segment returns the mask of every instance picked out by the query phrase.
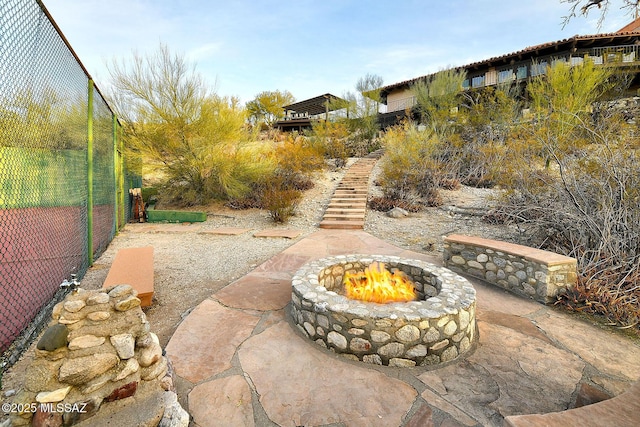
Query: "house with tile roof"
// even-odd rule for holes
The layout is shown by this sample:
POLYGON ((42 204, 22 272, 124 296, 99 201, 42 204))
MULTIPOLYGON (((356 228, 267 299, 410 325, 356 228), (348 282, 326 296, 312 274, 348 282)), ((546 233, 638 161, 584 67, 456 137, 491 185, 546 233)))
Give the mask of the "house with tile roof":
MULTIPOLYGON (((640 86, 640 17, 616 32, 611 33, 581 36, 577 35, 566 39, 525 48, 519 51, 487 59, 456 68, 457 70, 466 71, 467 78, 463 84, 463 90, 470 90, 510 83, 524 84, 532 78, 546 73, 547 67, 559 61, 577 65, 588 59, 598 65, 614 67, 618 70, 631 73, 633 80, 630 88, 635 94, 640 86)), ((380 114, 380 123, 384 127, 394 124, 411 112, 416 104, 416 98, 411 88, 416 82, 431 78, 435 73, 381 87, 380 92, 382 102, 386 107, 386 112, 380 114)))

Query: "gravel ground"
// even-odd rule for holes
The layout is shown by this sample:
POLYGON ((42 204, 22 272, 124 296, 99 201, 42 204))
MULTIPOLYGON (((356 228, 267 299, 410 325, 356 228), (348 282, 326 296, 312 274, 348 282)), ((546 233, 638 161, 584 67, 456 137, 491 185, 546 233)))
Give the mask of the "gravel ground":
MULTIPOLYGON (((154 331, 160 339, 162 346, 166 345, 176 328, 191 310, 212 294, 304 237, 316 231, 333 192, 344 174, 344 169, 320 173, 316 176, 314 188, 306 192, 294 215, 286 225, 275 225, 266 212, 258 210, 237 211, 217 206, 207 207, 208 220, 196 226, 200 230, 227 227, 246 228, 252 230, 242 234, 230 236, 206 234, 199 234, 192 225, 179 232, 162 231, 163 225, 153 230, 149 228, 150 224, 129 224, 115 238, 108 248, 89 270, 81 282, 82 288, 95 289, 101 287, 117 251, 125 247, 154 246, 155 298, 152 307, 144 309, 154 331), (296 229, 302 233, 295 239, 253 237, 254 232, 270 228, 296 229)), ((381 212, 367 211, 364 231, 398 246, 415 251, 437 255, 442 252, 442 236, 454 233, 460 233, 513 241, 516 235, 514 230, 501 226, 495 226, 483 223, 477 213, 491 204, 495 193, 491 190, 464 187, 455 191, 443 191, 444 207, 432 208, 396 220, 381 212)), ((2 376, 3 400, 7 390, 19 390, 32 350, 2 376)), ((370 183, 370 194, 376 195, 380 190, 370 183)), ((379 169, 375 167, 370 182, 375 182, 379 169)), ((348 166, 356 160, 350 159, 348 166)))

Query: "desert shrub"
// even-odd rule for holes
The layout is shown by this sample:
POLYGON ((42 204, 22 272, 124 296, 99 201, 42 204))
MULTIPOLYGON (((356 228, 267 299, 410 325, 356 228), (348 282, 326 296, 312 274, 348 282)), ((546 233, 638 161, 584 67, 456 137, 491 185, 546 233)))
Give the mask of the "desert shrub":
POLYGON ((235 142, 227 144, 217 144, 213 147, 208 147, 206 152, 185 160, 181 165, 172 167, 180 175, 169 174, 169 180, 165 183, 163 195, 178 205, 188 205, 205 204, 212 200, 226 200, 244 197, 252 191, 254 184, 262 181, 274 172, 274 164, 268 143, 235 142), (185 175, 190 179, 183 179, 178 178, 185 175))
POLYGON ((500 160, 500 154, 505 143, 514 129, 519 109, 518 95, 515 89, 509 87, 487 88, 467 91, 463 94, 456 119, 456 131, 448 140, 449 144, 445 145, 445 149, 449 151, 448 157, 451 173, 464 184, 476 187, 490 187, 494 185, 493 170, 500 160))
POLYGON ((226 205, 235 209, 258 208, 267 210, 274 222, 286 222, 295 212, 296 205, 304 191, 313 187, 312 174, 324 166, 322 151, 308 139, 299 135, 287 134, 281 140, 271 141, 273 148, 270 154, 276 166, 270 175, 266 176, 261 180, 252 184, 251 192, 241 197, 230 200, 226 205))
POLYGON ((401 201, 411 204, 422 204, 428 206, 436 206, 442 203, 438 191, 441 182, 447 178, 446 174, 443 170, 443 164, 438 156, 440 152, 440 143, 431 130, 420 130, 411 123, 404 124, 387 130, 382 139, 386 151, 381 161, 381 174, 379 181, 385 197, 392 200, 401 201))
POLYGON ((338 166, 344 166, 349 155, 347 147, 347 139, 349 135, 349 130, 346 123, 341 121, 319 121, 313 123, 312 130, 308 136, 313 145, 320 148, 326 158, 335 159, 338 166))
POLYGON ((626 122, 619 114, 600 112, 597 122, 591 119, 590 106, 603 92, 602 83, 604 77, 590 65, 571 67, 561 65, 548 69, 546 79, 536 80, 530 88, 536 120, 521 128, 517 139, 510 140, 502 153, 502 171, 497 175, 502 185, 510 189, 499 215, 517 224, 533 245, 578 258, 580 281, 578 288, 562 300, 568 307, 601 314, 617 324, 630 327, 637 324, 640 258, 640 175, 637 171, 640 153, 636 126, 626 122))
POLYGON ((460 181, 456 178, 444 178, 440 180, 440 188, 447 190, 456 190, 460 189, 461 185, 460 181))
POLYGON ((437 73, 427 80, 419 80, 412 86, 412 90, 415 94, 418 111, 420 112, 422 122, 436 134, 438 138, 443 139, 452 134, 455 129, 455 117, 457 108, 459 104, 463 82, 466 78, 466 72, 453 69, 446 69, 437 73))
POLYGON ((263 184, 261 193, 260 202, 261 207, 267 210, 270 216, 274 222, 281 223, 287 222, 290 217, 294 215, 297 204, 302 194, 300 190, 289 187, 285 177, 274 175, 263 184))
POLYGON ((255 135, 248 133, 246 125, 246 112, 235 98, 222 97, 214 94, 194 68, 183 56, 172 54, 166 46, 161 46, 155 54, 141 55, 135 54, 130 61, 114 61, 110 69, 112 90, 109 96, 122 124, 123 134, 128 155, 138 156, 157 167, 164 180, 163 196, 180 205, 204 204, 212 200, 243 197, 250 191, 254 182, 258 182, 271 173, 274 166, 271 157, 267 155, 268 148, 263 144, 255 143, 255 135))
POLYGON ((381 148, 380 140, 376 136, 378 129, 377 122, 373 124, 369 123, 361 124, 366 119, 352 119, 347 124, 351 131, 345 142, 345 148, 349 157, 363 157, 381 148), (372 128, 376 131, 371 132, 372 128))
POLYGON ((310 177, 312 173, 324 167, 323 154, 322 148, 314 144, 307 138, 297 135, 287 134, 282 142, 276 143, 273 155, 276 165, 275 173, 283 182, 282 186, 289 188, 300 190, 306 190, 313 187, 313 183, 310 177))
POLYGON ((577 286, 561 296, 556 304, 563 306, 572 311, 586 313, 599 316, 604 316, 614 325, 623 325, 627 328, 635 328, 637 333, 637 327, 640 323, 640 270, 636 269, 629 271, 622 269, 611 260, 604 260, 598 263, 592 263, 579 275, 577 286))

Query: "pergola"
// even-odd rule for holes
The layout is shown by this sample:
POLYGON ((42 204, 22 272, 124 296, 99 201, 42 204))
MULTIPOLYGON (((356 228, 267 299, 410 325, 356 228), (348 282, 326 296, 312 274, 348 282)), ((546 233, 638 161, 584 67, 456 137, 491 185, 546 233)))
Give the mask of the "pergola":
POLYGON ((284 131, 301 130, 305 128, 310 128, 312 120, 317 120, 321 115, 325 115, 325 120, 328 119, 329 112, 341 109, 337 101, 346 101, 334 95, 328 93, 282 107, 285 111, 285 116, 283 120, 276 122, 275 126, 279 129, 284 131))

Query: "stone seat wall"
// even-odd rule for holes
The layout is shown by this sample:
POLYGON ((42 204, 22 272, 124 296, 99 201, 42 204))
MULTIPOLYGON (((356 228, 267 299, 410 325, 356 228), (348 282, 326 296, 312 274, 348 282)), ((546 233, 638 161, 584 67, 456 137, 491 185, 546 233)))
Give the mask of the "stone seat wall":
POLYGON ((577 263, 576 259, 551 252, 515 244, 465 235, 449 235, 444 240, 443 262, 446 267, 456 272, 476 277, 514 293, 537 301, 546 304, 555 302, 558 295, 575 286, 577 281, 577 263))

